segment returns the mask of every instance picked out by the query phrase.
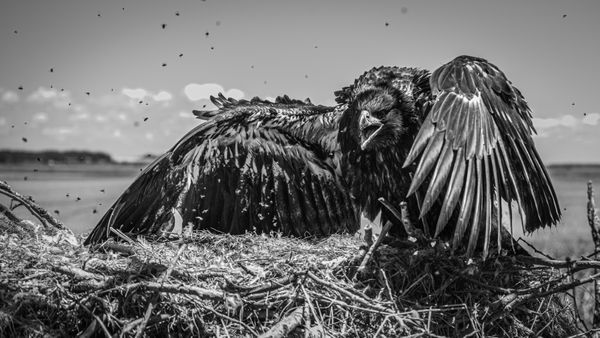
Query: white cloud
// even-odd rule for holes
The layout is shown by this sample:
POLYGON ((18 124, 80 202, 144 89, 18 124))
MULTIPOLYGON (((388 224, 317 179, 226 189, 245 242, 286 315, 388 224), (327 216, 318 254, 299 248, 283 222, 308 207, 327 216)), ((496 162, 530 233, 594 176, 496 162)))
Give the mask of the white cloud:
POLYGON ((73 134, 77 131, 73 128, 67 127, 48 127, 50 128, 45 128, 42 130, 42 134, 46 135, 63 137, 70 134, 73 134))
POLYGON ((43 102, 57 97, 58 96, 58 92, 54 89, 50 88, 40 87, 37 89, 29 95, 27 99, 28 101, 39 102, 43 102))
POLYGON ((195 116, 190 112, 184 111, 180 111, 178 114, 179 117, 182 118, 194 118, 195 116))
POLYGON ((8 103, 13 103, 18 102, 20 98, 16 92, 9 90, 2 94, 1 100, 8 103))
POLYGON ((44 103, 51 102, 54 107, 61 109, 66 108, 71 101, 70 93, 67 91, 60 91, 53 88, 40 87, 34 91, 27 97, 27 101, 37 103, 39 104, 44 103))
POLYGON ((48 115, 44 112, 40 112, 33 115, 33 120, 39 122, 46 122, 48 119, 48 115))
POLYGON ((240 99, 244 97, 244 92, 238 89, 233 88, 226 91, 222 86, 218 84, 210 83, 202 84, 190 83, 184 87, 184 92, 190 101, 196 101, 210 98, 210 96, 216 96, 220 93, 222 93, 227 97, 231 97, 236 99, 240 99))
POLYGON ((584 124, 593 126, 597 125, 600 120, 600 114, 598 113, 592 113, 585 116, 584 116, 581 122, 584 124))
POLYGON ((226 97, 233 98, 237 100, 241 99, 245 96, 244 92, 238 89, 233 88, 233 89, 228 90, 225 94, 226 97))
POLYGON ((2 117, 0 117, 0 126, 3 126, 7 124, 7 122, 6 118, 2 117))
POLYGON ((82 120, 86 120, 90 118, 90 114, 89 112, 81 111, 69 116, 69 120, 74 121, 82 120))
POLYGON ((533 123, 536 129, 545 129, 557 127, 574 127, 578 125, 579 121, 572 115, 565 115, 559 118, 533 118, 533 123))
POLYGON ((146 132, 145 134, 145 138, 148 140, 153 140, 154 138, 154 134, 150 132, 146 132))
POLYGON ((158 102, 165 101, 169 101, 171 100, 173 96, 169 92, 165 91, 161 91, 156 94, 152 96, 153 100, 158 102))
POLYGON ((123 94, 133 99, 141 100, 145 98, 146 96, 150 96, 150 93, 146 90, 142 88, 131 89, 129 88, 123 88, 122 91, 123 94))

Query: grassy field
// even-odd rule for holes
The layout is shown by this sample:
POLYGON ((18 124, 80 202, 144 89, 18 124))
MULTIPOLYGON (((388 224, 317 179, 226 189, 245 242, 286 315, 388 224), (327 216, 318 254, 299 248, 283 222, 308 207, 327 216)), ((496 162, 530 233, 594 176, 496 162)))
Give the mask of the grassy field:
MULTIPOLYGON (((31 196, 42 206, 51 211, 57 210, 62 221, 77 233, 82 233, 90 231, 115 200, 127 187, 139 172, 140 166, 130 165, 102 165, 50 166, 39 164, 40 165, 0 166, 0 179, 7 181, 20 193, 31 196)), ((538 231, 531 235, 523 236, 526 240, 545 252, 557 258, 569 256, 576 257, 593 252, 593 246, 587 222, 586 209, 586 186, 588 179, 597 182, 597 190, 600 191, 600 166, 562 166, 549 168, 563 211, 563 220, 558 227, 538 231)), ((518 220, 515 219, 515 237, 522 236, 518 220)), ((23 210, 21 215, 27 215, 23 210)), ((600 201, 600 192, 597 197, 600 201)))

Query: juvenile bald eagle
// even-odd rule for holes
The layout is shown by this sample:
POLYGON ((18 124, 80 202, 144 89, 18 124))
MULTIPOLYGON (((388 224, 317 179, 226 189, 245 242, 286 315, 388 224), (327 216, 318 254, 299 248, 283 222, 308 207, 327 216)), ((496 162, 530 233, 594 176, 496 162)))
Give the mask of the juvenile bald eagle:
MULTIPOLYGON (((380 67, 366 72, 351 85, 337 92, 337 101, 347 107, 340 121, 339 141, 341 146, 343 175, 367 217, 373 219, 381 210, 377 197, 383 197, 394 205, 407 200, 414 222, 424 221, 424 230, 436 236, 444 235, 451 240, 456 249, 468 235, 467 254, 472 255, 478 243, 487 257, 494 224, 502 224, 502 201, 517 201, 524 229, 529 231, 557 223, 560 218, 559 205, 548 174, 535 148, 532 138, 533 127, 530 110, 522 95, 497 67, 483 59, 469 56, 460 56, 431 73, 414 68, 380 67)), ((500 231, 496 231, 499 249, 501 240, 500 231)))
MULTIPOLYGON (((110 227, 134 234, 152 234, 170 230, 178 216, 184 225, 191 223, 198 229, 212 229, 229 233, 239 233, 249 230, 264 232, 277 230, 289 235, 325 235, 335 232, 355 232, 359 225, 358 214, 361 210, 371 221, 382 211, 378 198, 383 197, 393 205, 407 200, 413 221, 432 235, 450 238, 455 248, 459 248, 468 234, 467 254, 472 255, 479 243, 486 257, 495 224, 502 224, 502 201, 517 202, 525 230, 529 231, 555 223, 561 218, 558 202, 549 177, 533 144, 531 113, 522 95, 496 66, 480 58, 460 56, 432 73, 414 68, 380 67, 366 72, 350 86, 336 92, 338 107, 325 107, 283 98, 274 103, 260 100, 237 101, 221 97, 213 100, 219 109, 215 112, 198 114, 209 121, 192 130, 169 151, 149 166, 114 204, 86 240, 86 244, 100 242, 111 236, 110 227)), ((498 249, 502 237, 498 231, 498 249)))
POLYGON ((360 212, 343 185, 339 163, 341 155, 336 137, 341 110, 282 97, 273 102, 256 99, 238 101, 221 97, 212 99, 218 110, 210 112, 195 112, 199 117, 208 121, 193 129, 172 148, 149 165, 111 207, 88 237, 84 244, 99 243, 113 235, 110 227, 131 234, 157 234, 171 231, 178 221, 184 226, 192 223, 195 229, 210 229, 224 233, 239 234, 248 231, 266 232, 278 231, 286 235, 301 236, 322 236, 340 232, 355 232, 360 226, 360 212))

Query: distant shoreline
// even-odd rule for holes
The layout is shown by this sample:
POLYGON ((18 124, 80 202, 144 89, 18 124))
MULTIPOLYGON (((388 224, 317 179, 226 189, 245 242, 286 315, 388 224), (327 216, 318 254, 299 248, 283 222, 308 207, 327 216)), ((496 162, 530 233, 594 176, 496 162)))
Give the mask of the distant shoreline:
POLYGON ((30 151, 22 150, 0 149, 0 165, 15 165, 19 164, 40 165, 50 165, 48 166, 62 165, 145 165, 153 161, 158 156, 151 154, 146 154, 133 161, 115 161, 110 154, 99 151, 75 150, 60 151, 56 150, 30 151))
POLYGON ((547 165, 547 168, 552 169, 569 169, 582 168, 586 168, 595 169, 600 168, 600 163, 558 163, 556 164, 551 164, 547 165))

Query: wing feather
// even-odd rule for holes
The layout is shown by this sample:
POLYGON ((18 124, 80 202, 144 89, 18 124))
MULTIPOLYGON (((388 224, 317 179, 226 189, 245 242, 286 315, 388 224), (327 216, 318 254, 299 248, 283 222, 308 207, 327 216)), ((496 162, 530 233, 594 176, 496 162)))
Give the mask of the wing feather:
POLYGON ((446 193, 439 218, 438 219, 436 226, 435 236, 437 237, 443 230, 451 216, 459 200, 460 194, 463 189, 463 184, 465 177, 466 163, 463 159, 464 153, 464 149, 460 148, 454 158, 454 164, 451 172, 451 176, 446 193))
POLYGON ((440 235, 457 207, 458 217, 452 242, 456 249, 460 244, 466 231, 470 228, 467 252, 470 256, 478 246, 479 234, 483 230, 483 255, 488 255, 493 226, 502 226, 501 199, 507 200, 510 212, 513 199, 518 203, 522 226, 528 231, 558 223, 560 211, 554 189, 536 150, 531 135, 534 131, 529 108, 521 94, 497 67, 483 59, 466 56, 460 56, 434 71, 429 79, 432 92, 431 109, 424 121, 404 164, 404 168, 419 160, 408 195, 417 191, 426 182, 430 182, 420 212, 422 218, 433 210, 431 206, 443 196, 443 203, 436 224, 436 235, 440 235))
POLYGON ((421 211, 420 218, 423 218, 437 199, 443 187, 446 183, 452 166, 453 152, 451 145, 447 141, 444 145, 435 169, 428 189, 425 195, 425 198, 421 207, 421 211))
POLYGON ((475 171, 473 168, 474 159, 468 161, 466 178, 461 202, 461 206, 453 238, 453 247, 457 249, 463 238, 469 223, 474 199, 472 197, 475 191, 476 183, 475 171))
POLYGON ((428 175, 435 165, 441 150, 444 143, 444 135, 443 131, 438 131, 431 139, 424 151, 426 153, 430 155, 422 157, 417 168, 416 173, 409 189, 409 195, 413 193, 422 182, 426 179, 428 175))
POLYGON ((481 159, 474 159, 476 171, 475 172, 475 184, 476 186, 474 200, 472 201, 474 210, 473 218, 470 222, 471 228, 471 232, 469 238, 467 250, 467 255, 472 256, 475 250, 478 240, 481 222, 482 206, 483 191, 482 168, 481 159))
POLYGON ((261 232, 280 231, 285 235, 320 236, 336 232, 355 232, 360 226, 358 207, 352 200, 342 183, 341 172, 337 166, 340 151, 336 141, 341 112, 331 107, 318 106, 284 97, 272 102, 255 99, 251 101, 228 99, 221 95, 213 100, 218 110, 210 114, 199 114, 208 119, 189 132, 166 153, 146 168, 110 209, 87 238, 86 244, 99 243, 111 236, 110 227, 133 234, 155 235, 172 229, 173 213, 180 213, 184 224, 192 223, 195 229, 210 229, 221 232, 238 233, 256 230, 261 232))

